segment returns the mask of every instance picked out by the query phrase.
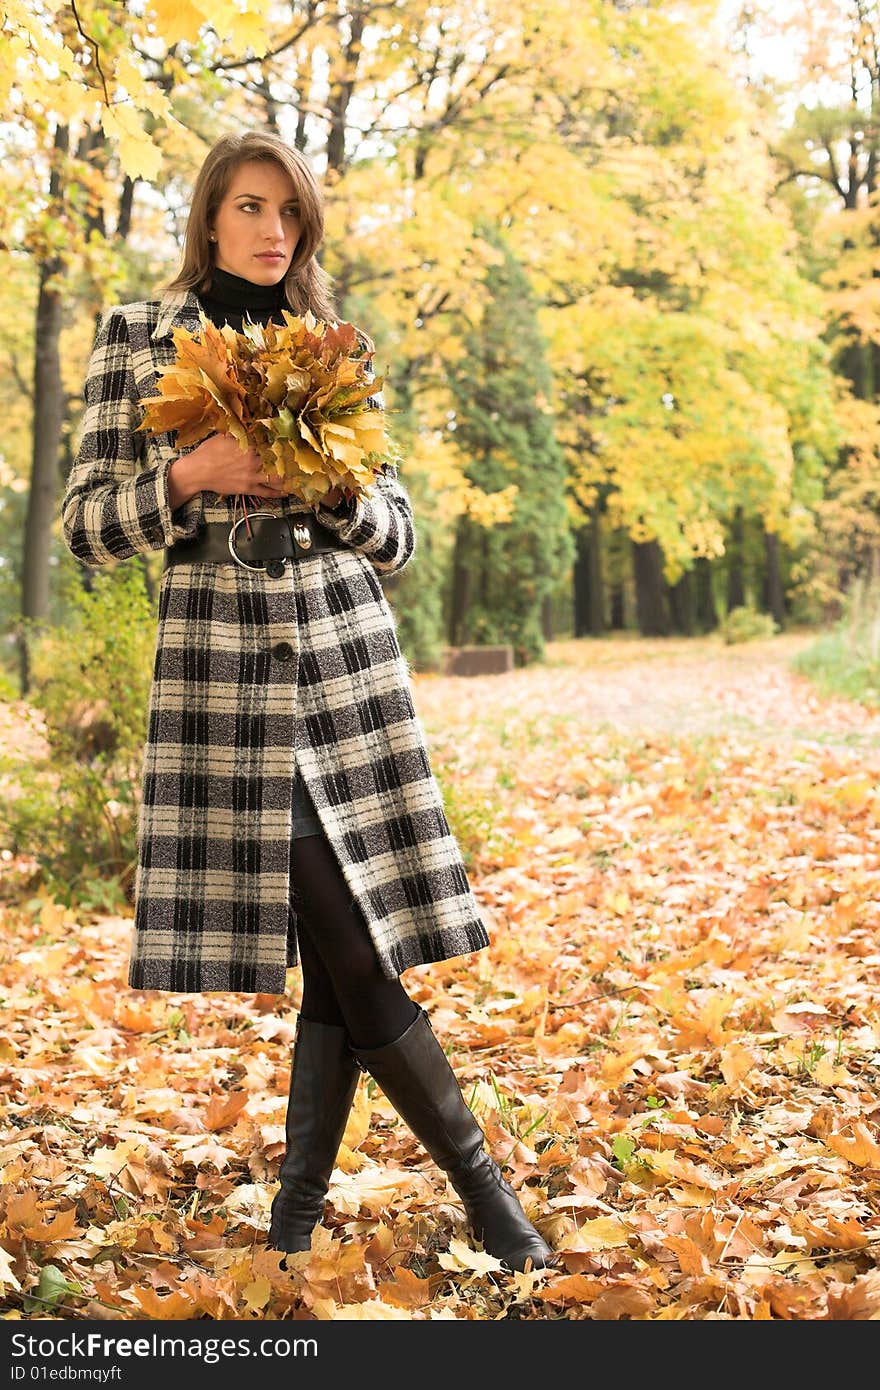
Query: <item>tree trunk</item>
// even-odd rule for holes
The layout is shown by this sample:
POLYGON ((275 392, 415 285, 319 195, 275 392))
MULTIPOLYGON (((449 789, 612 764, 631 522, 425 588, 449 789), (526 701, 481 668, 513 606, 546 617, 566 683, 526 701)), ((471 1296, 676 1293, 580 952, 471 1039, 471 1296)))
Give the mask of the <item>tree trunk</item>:
POLYGON ((555 635, 555 621, 553 597, 549 594, 545 594, 541 603, 541 630, 544 641, 552 641, 555 635))
POLYGON ((589 574, 589 629, 592 635, 599 636, 604 632, 602 556, 601 539, 601 522, 599 505, 595 504, 592 510, 590 523, 589 574))
POLYGON ((263 103, 263 118, 267 129, 276 136, 281 136, 278 120, 279 106, 272 93, 271 86, 267 73, 263 72, 257 84, 259 93, 263 103))
POLYGON ((478 588, 479 600, 485 612, 491 608, 491 583, 493 579, 488 527, 481 527, 478 538, 479 564, 479 583, 478 588))
MULTIPOLYGON (((49 283, 62 269, 61 261, 54 257, 41 263, 36 313, 33 388, 33 434, 31 475, 25 523, 22 559, 22 618, 40 623, 49 611, 50 581, 49 561, 53 521, 57 504, 59 453, 65 400, 62 385, 59 343, 62 324, 62 297, 57 283, 49 283)), ((60 198, 65 157, 69 149, 69 128, 59 124, 55 130, 53 158, 49 184, 49 207, 57 206, 60 198)), ((27 634, 22 630, 19 646, 21 695, 26 696, 30 688, 30 664, 27 634)))
POLYGON ((662 572, 662 553, 657 540, 646 542, 632 542, 632 551, 636 596, 636 614, 639 631, 644 636, 668 636, 671 629, 665 591, 666 587, 662 572))
POLYGON ((130 233, 132 220, 134 192, 136 181, 126 174, 120 197, 116 234, 117 243, 127 240, 130 233))
POLYGON ((873 399, 875 394, 875 377, 873 349, 871 343, 852 342, 843 350, 840 357, 841 373, 852 383, 854 396, 863 400, 873 399))
MULTIPOLYGON (((60 443, 64 408, 59 347, 62 324, 62 303, 59 289, 47 287, 47 280, 60 269, 60 263, 55 258, 41 265, 36 314, 33 399, 34 403, 31 477, 25 522, 22 567, 22 617, 42 622, 48 613, 50 590, 50 552, 53 521, 56 509, 60 443)), ((28 641, 23 634, 20 648, 21 693, 26 696, 30 686, 28 641)))
POLYGON ((696 609, 694 583, 691 572, 685 572, 674 585, 666 586, 673 630, 678 633, 689 636, 694 634, 696 609))
POLYGON ((625 626, 625 603, 624 586, 622 582, 618 581, 610 583, 609 590, 609 603, 610 615, 609 628, 613 631, 622 631, 625 626))
POLYGON ((714 631, 719 624, 712 582, 712 561, 704 555, 696 558, 694 570, 695 606, 696 621, 699 629, 704 632, 714 631))
POLYGON ((765 610, 771 613, 780 630, 785 628, 785 612, 784 595, 779 556, 779 539, 777 534, 764 529, 763 533, 766 569, 764 586, 765 610))
POLYGON ((727 611, 729 612, 738 607, 744 606, 746 602, 744 564, 744 518, 742 506, 738 506, 730 523, 728 536, 727 557, 727 611))
POLYGON ((448 637, 449 644, 453 646, 461 645, 472 588, 472 570, 470 562, 470 529, 468 517, 462 516, 458 518, 453 554, 452 575, 452 593, 448 637))
POLYGON ((592 635, 598 636, 604 633, 603 592, 600 512, 597 504, 591 511, 588 525, 580 529, 576 534, 577 552, 574 569, 576 636, 592 635))
POLYGON ((590 578, 589 563, 590 533, 587 526, 578 529, 575 534, 576 553, 573 571, 574 634, 576 638, 584 637, 590 630, 590 578))
POLYGON ((330 114, 330 125, 326 145, 326 169, 337 174, 343 174, 347 160, 345 140, 348 123, 347 112, 355 91, 357 71, 362 49, 362 37, 367 18, 367 10, 353 9, 344 17, 349 26, 348 39, 340 48, 336 73, 331 72, 330 89, 327 106, 330 114))

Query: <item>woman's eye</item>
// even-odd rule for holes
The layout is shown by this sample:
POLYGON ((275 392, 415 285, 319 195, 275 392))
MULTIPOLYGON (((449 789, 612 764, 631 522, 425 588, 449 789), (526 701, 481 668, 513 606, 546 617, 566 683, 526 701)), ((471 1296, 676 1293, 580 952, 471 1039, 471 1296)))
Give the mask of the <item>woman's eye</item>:
MULTIPOLYGON (((299 212, 298 207, 290 207, 285 210, 289 215, 298 216, 299 212)), ((259 205, 254 203, 240 205, 242 210, 246 210, 250 208, 257 208, 259 211, 259 205)))

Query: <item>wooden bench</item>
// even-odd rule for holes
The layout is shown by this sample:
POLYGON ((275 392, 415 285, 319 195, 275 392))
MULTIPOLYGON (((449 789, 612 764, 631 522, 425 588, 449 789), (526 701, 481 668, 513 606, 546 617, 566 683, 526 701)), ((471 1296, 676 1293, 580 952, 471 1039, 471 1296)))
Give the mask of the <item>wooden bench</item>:
POLYGON ((473 676, 502 673, 512 670, 514 666, 513 644, 500 645, 475 645, 443 648, 442 671, 443 675, 473 676))

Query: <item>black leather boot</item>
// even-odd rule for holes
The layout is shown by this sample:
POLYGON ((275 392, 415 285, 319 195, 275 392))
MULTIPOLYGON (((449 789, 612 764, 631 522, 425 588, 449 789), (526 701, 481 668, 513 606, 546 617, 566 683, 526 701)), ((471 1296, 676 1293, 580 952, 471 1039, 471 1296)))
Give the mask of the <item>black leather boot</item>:
POLYGON ((535 1269, 557 1263, 557 1256, 523 1212, 519 1199, 484 1146, 485 1137, 465 1101, 453 1071, 423 1009, 417 1018, 397 1040, 377 1049, 353 1049, 357 1062, 376 1079, 384 1093, 439 1167, 445 1171, 463 1203, 474 1238, 482 1242, 485 1250, 513 1269, 523 1271, 528 1258, 535 1269))
POLYGON ((267 1246, 290 1253, 310 1249, 312 1229, 322 1217, 329 1181, 352 1105, 360 1074, 345 1028, 298 1017, 292 1060, 286 1127, 286 1152, 279 1171, 281 1186, 272 1203, 267 1246))

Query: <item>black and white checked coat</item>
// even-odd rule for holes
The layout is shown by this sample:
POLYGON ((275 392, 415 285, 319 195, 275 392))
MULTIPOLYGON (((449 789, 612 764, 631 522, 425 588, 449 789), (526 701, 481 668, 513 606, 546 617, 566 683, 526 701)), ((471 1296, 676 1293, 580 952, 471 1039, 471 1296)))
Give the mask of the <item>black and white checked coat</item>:
MULTIPOLYGON (((391 466, 353 506, 317 510, 318 520, 336 530, 346 546, 290 562, 278 579, 231 564, 179 563, 162 572, 139 822, 134 925, 128 980, 131 987, 194 992, 217 990, 284 992, 286 968, 299 963, 291 875, 297 840, 291 837, 293 779, 298 766, 353 896, 362 908, 383 972, 390 979, 408 967, 475 951, 490 941, 447 818, 411 694, 410 671, 399 647, 393 615, 377 577, 401 570, 415 551, 411 501, 391 466)), ((202 522, 232 520, 232 499, 202 492, 171 512, 167 474, 179 451, 170 432, 157 438, 132 432, 142 416, 137 399, 158 392, 157 369, 173 359, 172 327, 198 328, 198 303, 193 291, 113 307, 103 315, 88 367, 81 441, 62 504, 63 533, 73 556, 94 566, 161 549, 198 531, 202 522)), ((306 504, 287 498, 263 504, 279 511, 304 511, 306 504)))

